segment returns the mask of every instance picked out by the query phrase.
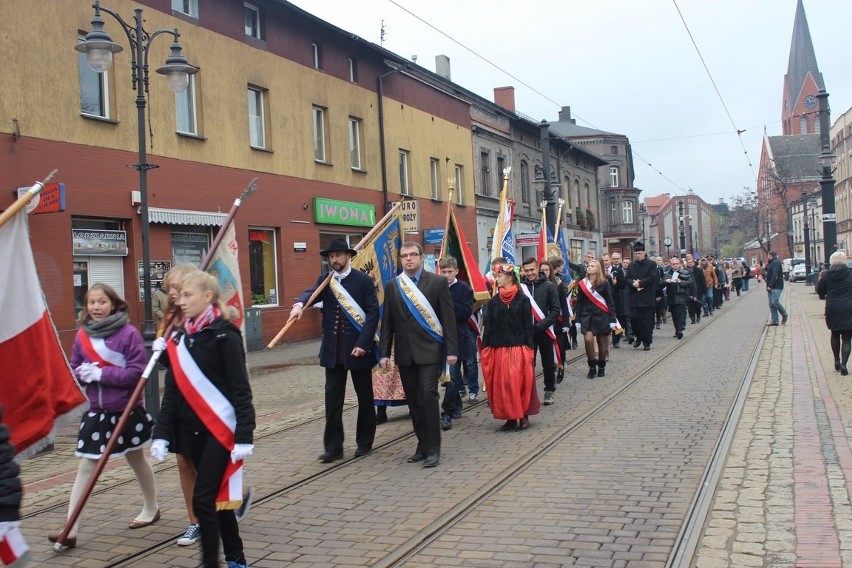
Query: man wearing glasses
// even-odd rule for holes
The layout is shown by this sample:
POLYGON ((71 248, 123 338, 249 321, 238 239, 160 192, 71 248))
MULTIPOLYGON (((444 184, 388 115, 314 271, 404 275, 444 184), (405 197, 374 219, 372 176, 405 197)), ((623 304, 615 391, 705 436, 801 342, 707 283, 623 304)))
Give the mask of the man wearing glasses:
POLYGON ((386 285, 379 346, 380 366, 390 369, 390 356, 392 346, 412 418, 413 426, 418 442, 415 453, 408 459, 409 463, 423 462, 423 468, 438 466, 440 454, 440 421, 438 381, 446 366, 456 364, 458 351, 454 309, 447 279, 423 269, 423 253, 420 244, 410 241, 402 244, 399 255, 403 272, 386 285))

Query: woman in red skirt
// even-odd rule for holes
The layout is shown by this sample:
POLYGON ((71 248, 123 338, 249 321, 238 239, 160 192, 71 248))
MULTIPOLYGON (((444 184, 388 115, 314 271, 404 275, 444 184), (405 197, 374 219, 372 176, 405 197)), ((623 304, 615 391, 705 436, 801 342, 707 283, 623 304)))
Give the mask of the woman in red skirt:
POLYGON ((490 408, 495 418, 507 421, 499 430, 508 431, 516 428, 525 429, 529 427, 529 415, 538 414, 540 407, 534 378, 533 322, 531 308, 528 298, 520 291, 518 278, 512 265, 495 263, 492 267, 498 291, 484 310, 481 362, 490 408))

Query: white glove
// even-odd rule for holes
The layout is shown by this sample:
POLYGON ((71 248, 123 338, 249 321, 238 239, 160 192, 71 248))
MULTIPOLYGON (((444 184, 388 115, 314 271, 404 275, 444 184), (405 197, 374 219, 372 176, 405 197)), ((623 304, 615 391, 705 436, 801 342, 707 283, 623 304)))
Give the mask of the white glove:
POLYGON ((161 352, 166 350, 167 342, 164 337, 156 338, 152 344, 152 352, 161 352))
POLYGON ((231 457, 232 463, 236 463, 240 461, 253 454, 253 444, 235 444, 234 448, 231 453, 231 457))
POLYGON ((165 460, 168 454, 168 448, 169 442, 165 440, 161 439, 154 439, 151 446, 150 451, 151 456, 159 462, 161 462, 165 460))
POLYGON ((102 370, 97 363, 92 363, 87 366, 83 367, 80 372, 80 376, 81 380, 87 384, 94 382, 100 382, 102 375, 102 370))

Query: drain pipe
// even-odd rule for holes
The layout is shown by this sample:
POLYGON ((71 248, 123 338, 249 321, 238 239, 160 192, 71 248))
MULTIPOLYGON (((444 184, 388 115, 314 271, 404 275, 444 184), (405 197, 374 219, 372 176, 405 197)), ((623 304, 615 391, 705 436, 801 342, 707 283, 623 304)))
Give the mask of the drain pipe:
POLYGON ((380 152, 381 167, 382 189, 384 208, 384 213, 387 214, 390 206, 388 192, 387 167, 385 134, 384 129, 383 81, 386 77, 407 69, 408 65, 404 65, 392 70, 377 77, 378 117, 380 152))

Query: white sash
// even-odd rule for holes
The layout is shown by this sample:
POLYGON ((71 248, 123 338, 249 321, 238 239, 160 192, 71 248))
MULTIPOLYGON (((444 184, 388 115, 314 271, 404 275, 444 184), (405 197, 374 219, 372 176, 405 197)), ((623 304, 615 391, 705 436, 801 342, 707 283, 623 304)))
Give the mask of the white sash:
POLYGON ((358 324, 362 327, 366 324, 366 314, 362 307, 354 300, 349 292, 345 289, 337 278, 333 277, 329 284, 332 292, 343 310, 358 324))

